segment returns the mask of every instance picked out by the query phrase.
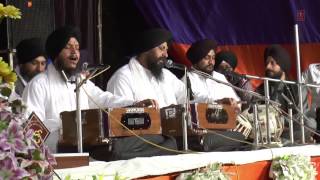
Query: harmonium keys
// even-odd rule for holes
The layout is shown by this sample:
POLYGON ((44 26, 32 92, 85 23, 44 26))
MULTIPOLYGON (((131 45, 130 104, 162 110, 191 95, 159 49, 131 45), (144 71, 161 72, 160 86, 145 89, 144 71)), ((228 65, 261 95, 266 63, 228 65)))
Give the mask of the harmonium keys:
POLYGON ((161 134, 161 130, 160 113, 158 109, 154 108, 147 108, 131 107, 129 108, 117 108, 109 109, 107 118, 108 130, 108 137, 113 137, 132 136, 135 134, 139 135, 148 134, 161 134))
POLYGON ((191 108, 192 126, 195 130, 196 128, 213 129, 234 129, 236 126, 236 113, 235 109, 231 106, 230 105, 214 104, 198 103, 194 103, 196 104, 191 104, 191 108))

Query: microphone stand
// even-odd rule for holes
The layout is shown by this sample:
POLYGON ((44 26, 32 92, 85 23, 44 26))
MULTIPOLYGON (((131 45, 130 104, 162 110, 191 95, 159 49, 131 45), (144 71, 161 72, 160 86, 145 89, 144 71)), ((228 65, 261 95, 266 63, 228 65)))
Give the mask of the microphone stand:
POLYGON ((225 85, 233 88, 238 91, 246 93, 248 93, 262 101, 267 101, 277 106, 280 106, 281 104, 277 102, 266 98, 267 97, 262 96, 258 93, 251 91, 243 89, 233 85, 233 84, 226 82, 220 80, 215 78, 211 75, 200 71, 195 69, 196 68, 191 67, 189 71, 197 74, 201 76, 212 80, 225 85))
POLYGON ((282 93, 283 94, 281 94, 284 99, 286 100, 289 105, 288 111, 289 117, 289 130, 290 134, 289 132, 290 138, 290 144, 293 145, 294 143, 293 127, 293 114, 292 109, 294 108, 292 108, 294 105, 292 101, 290 101, 290 99, 282 93))
MULTIPOLYGON (((230 87, 234 88, 235 90, 243 92, 248 93, 257 98, 270 104, 270 103, 276 106, 280 106, 281 104, 275 101, 271 100, 270 100, 269 96, 265 97, 255 92, 243 89, 233 85, 230 83, 224 82, 215 78, 211 75, 200 71, 195 69, 196 68, 191 67, 190 72, 192 72, 204 77, 212 80, 230 87)), ((254 109, 254 124, 256 132, 255 133, 255 140, 256 146, 258 145, 259 141, 257 129, 259 129, 258 124, 258 118, 257 116, 258 112, 256 104, 255 104, 254 108, 257 110, 254 109)), ((270 119, 267 119, 267 142, 270 146, 271 142, 270 133, 268 124, 269 120, 270 119)), ((262 141, 261 141, 262 143, 264 142, 262 141)), ((268 116, 266 117, 268 118, 268 116)))
POLYGON ((183 80, 185 85, 185 93, 186 101, 184 105, 184 109, 185 109, 183 114, 182 123, 183 147, 184 151, 188 151, 188 143, 187 126, 189 121, 190 123, 190 115, 189 111, 190 103, 190 99, 188 85, 187 86, 188 76, 187 69, 188 68, 184 67, 184 71, 185 75, 183 80))
POLYGON ((66 82, 75 83, 76 87, 75 86, 76 100, 76 115, 77 133, 77 148, 79 153, 83 153, 83 140, 82 123, 81 106, 80 89, 82 85, 86 83, 86 82, 92 75, 92 73, 82 80, 81 73, 77 73, 75 79, 76 80, 69 80, 63 70, 62 69, 61 73, 66 82))
POLYGON ((84 81, 81 82, 81 74, 79 73, 77 73, 76 78, 75 85, 76 83, 75 93, 76 91, 76 113, 77 131, 77 143, 78 151, 79 153, 83 153, 83 140, 82 125, 81 108, 80 88, 83 84, 84 81))

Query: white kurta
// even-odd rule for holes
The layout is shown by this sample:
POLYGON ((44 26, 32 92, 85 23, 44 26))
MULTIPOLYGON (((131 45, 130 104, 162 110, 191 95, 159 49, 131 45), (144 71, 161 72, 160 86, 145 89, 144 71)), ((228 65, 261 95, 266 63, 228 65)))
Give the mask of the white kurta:
MULTIPOLYGON (((302 74, 302 82, 311 84, 315 84, 320 85, 320 64, 310 64, 308 69, 302 74)), ((307 103, 307 99, 308 99, 306 91, 308 88, 308 90, 311 94, 311 106, 309 110, 310 110, 311 116, 315 118, 315 114, 317 106, 318 107, 320 107, 320 88, 309 87, 307 88, 303 88, 303 102, 306 103, 307 103)))
MULTIPOLYGON (((23 95, 23 99, 27 106, 27 112, 32 113, 30 112, 34 111, 44 123, 48 129, 52 132, 58 131, 61 127, 60 113, 64 111, 72 111, 76 110, 76 100, 75 85, 65 81, 60 73, 55 68, 51 63, 45 72, 38 75, 31 80, 28 84, 24 90, 23 95)), ((125 106, 132 105, 133 101, 115 96, 109 92, 104 92, 98 87, 94 85, 91 81, 87 81, 80 90, 80 95, 81 109, 88 109, 97 108, 94 102, 89 99, 88 95, 101 107, 121 107, 125 106), (87 96, 86 91, 88 94, 87 96)), ((58 139, 54 139, 55 142, 58 139)))
MULTIPOLYGON (((192 92, 193 92, 195 102, 212 103, 217 100, 225 98, 232 98, 238 101, 240 100, 235 91, 230 87, 221 83, 219 83, 215 81, 198 75, 198 74, 189 71, 188 75, 190 80, 192 92)), ((224 75, 220 73, 213 71, 212 75, 215 79, 228 83, 228 82, 224 75)))
POLYGON ((145 99, 155 99, 159 104, 160 108, 168 106, 174 104, 180 104, 184 103, 185 96, 184 95, 184 84, 173 74, 167 69, 163 69, 163 80, 161 81, 157 80, 151 73, 148 69, 144 68, 133 56, 128 64, 118 69, 108 82, 107 89, 108 91, 113 93, 116 95, 123 96, 130 99, 134 101, 139 101, 145 99))

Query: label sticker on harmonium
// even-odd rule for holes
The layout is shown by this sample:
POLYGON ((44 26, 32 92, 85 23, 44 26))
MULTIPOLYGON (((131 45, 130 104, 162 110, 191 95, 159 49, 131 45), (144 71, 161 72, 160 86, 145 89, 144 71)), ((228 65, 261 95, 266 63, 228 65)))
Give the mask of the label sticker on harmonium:
POLYGON ((176 118, 177 114, 176 116, 177 112, 176 114, 176 108, 174 107, 170 108, 165 109, 165 115, 166 119, 175 118, 176 118))
POLYGON ((144 108, 126 108, 126 113, 144 113, 144 108))

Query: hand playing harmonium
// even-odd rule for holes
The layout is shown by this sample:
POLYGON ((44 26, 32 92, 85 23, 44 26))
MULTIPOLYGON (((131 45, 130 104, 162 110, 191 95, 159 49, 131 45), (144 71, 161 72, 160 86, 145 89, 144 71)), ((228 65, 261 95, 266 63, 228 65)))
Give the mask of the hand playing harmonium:
POLYGON ((132 106, 135 107, 147 107, 159 109, 159 105, 157 101, 153 99, 144 99, 146 100, 139 101, 133 104, 132 106))
POLYGON ((242 101, 240 101, 240 103, 234 99, 232 98, 225 98, 215 101, 219 104, 230 105, 235 110, 236 114, 239 114, 241 111, 241 105, 242 101))

